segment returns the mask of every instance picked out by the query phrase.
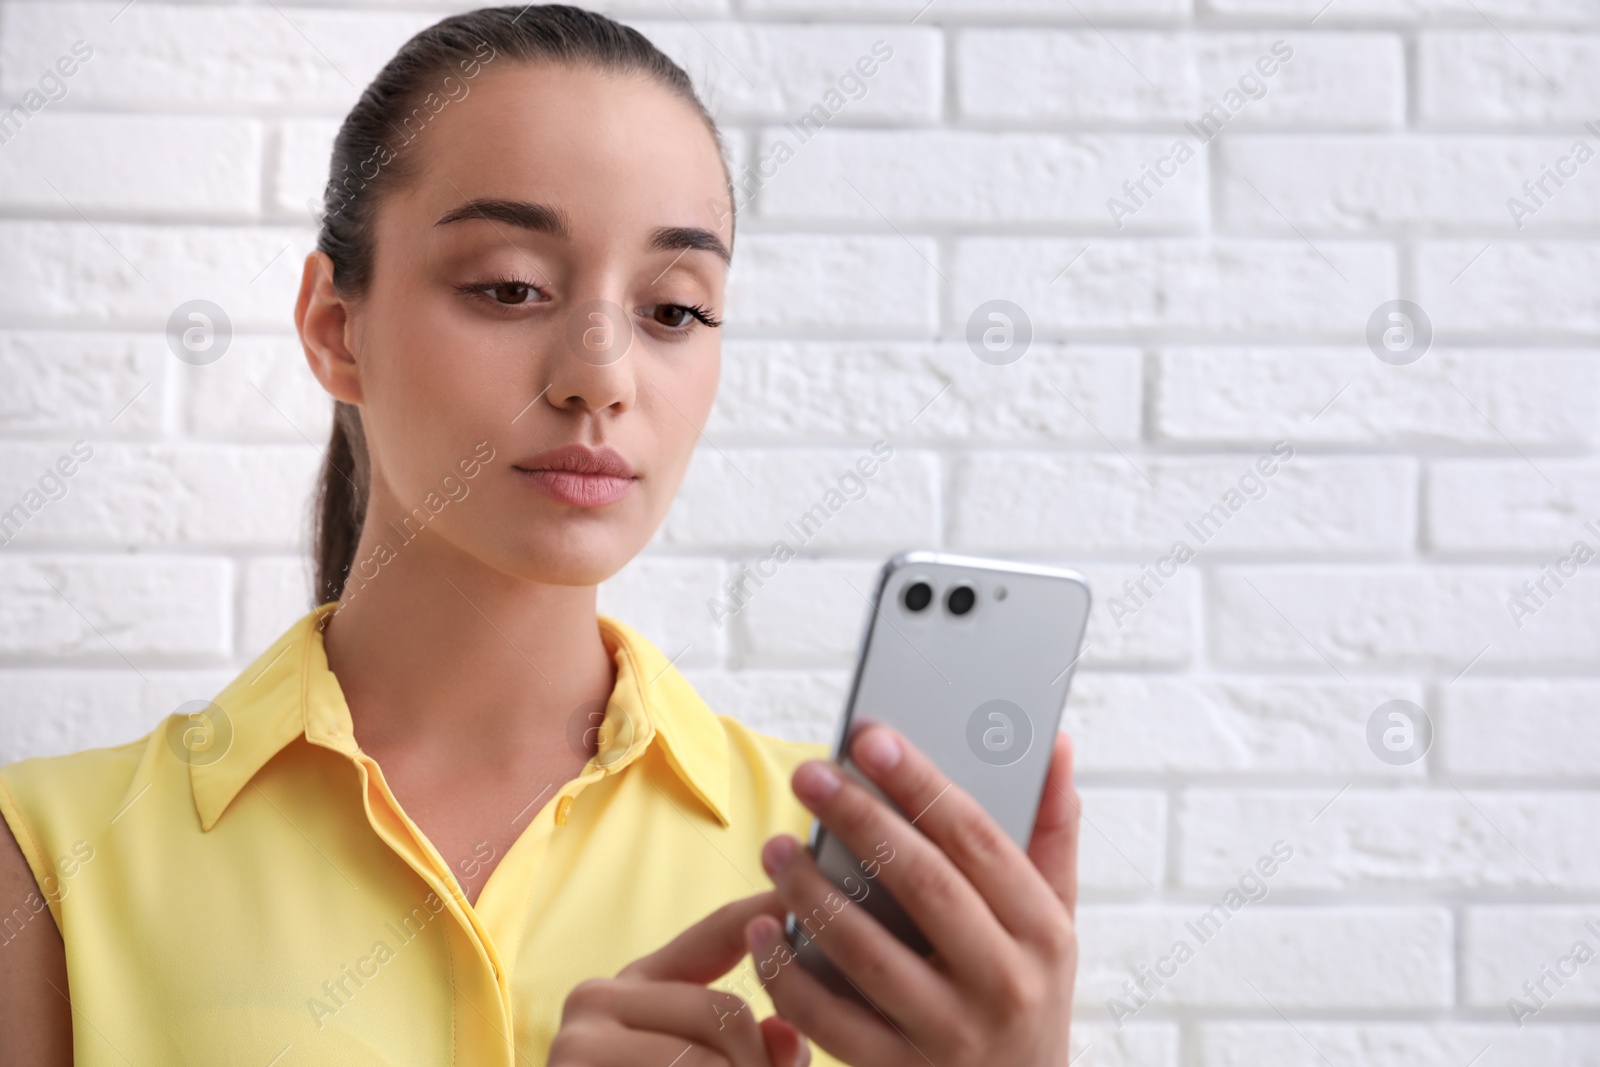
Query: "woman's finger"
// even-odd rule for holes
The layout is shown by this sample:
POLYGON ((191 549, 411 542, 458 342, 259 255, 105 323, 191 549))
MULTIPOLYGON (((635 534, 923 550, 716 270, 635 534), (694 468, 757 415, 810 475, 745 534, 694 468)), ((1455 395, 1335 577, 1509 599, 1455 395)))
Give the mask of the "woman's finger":
POLYGON ((1077 866, 1081 824, 1081 802, 1073 780, 1073 748, 1066 734, 1058 734, 1038 814, 1028 848, 1029 857, 1062 902, 1070 915, 1075 916, 1078 883, 1077 866))
MULTIPOLYGON (((793 775, 794 792, 840 842, 857 857, 873 856, 886 841, 894 858, 878 865, 878 885, 887 890, 942 958, 949 973, 973 988, 990 987, 1020 962, 1011 937, 974 886, 945 853, 891 806, 831 763, 812 761, 802 764, 793 775)), ((1019 862, 1038 878, 1019 850, 1019 862)))
POLYGON ((641 1064, 671 1064, 675 1067, 737 1067, 734 1063, 718 1051, 685 1040, 675 1035, 638 1031, 616 1025, 599 1025, 593 1027, 565 1028, 558 1033, 551 1047, 549 1062, 554 1067, 577 1065, 584 1067, 637 1067, 641 1064))
POLYGON ((812 1058, 809 1041, 790 1023, 779 1016, 773 1015, 761 1021, 759 1026, 766 1048, 771 1067, 807 1067, 812 1058))
POLYGON ((618 973, 618 977, 660 981, 683 981, 704 985, 726 974, 745 954, 744 925, 758 914, 782 915, 784 907, 774 890, 727 903, 683 931, 670 942, 648 955, 631 962, 618 973))
MULTIPOLYGON (((851 879, 855 896, 839 887, 819 868, 808 850, 788 834, 769 839, 762 852, 762 863, 797 922, 799 938, 814 942, 823 955, 854 984, 858 992, 889 1018, 923 1017, 948 1018, 960 1007, 948 983, 927 962, 875 919, 863 904, 867 894, 887 892, 875 880, 851 879)), ((760 978, 771 962, 757 957, 757 973, 760 978)), ((747 925, 747 935, 752 925, 764 920, 757 918, 747 925)))
POLYGON ((713 1050, 737 1067, 767 1067, 765 1043, 750 1005, 737 995, 688 982, 596 979, 582 983, 569 994, 565 1010, 568 1015, 600 1018, 635 1031, 671 1037, 681 1048, 687 1044, 713 1050))
POLYGON ((927 757, 898 732, 879 723, 862 729, 853 739, 850 752, 853 763, 901 810, 911 813, 915 824, 953 863, 958 870, 974 886, 1001 925, 1018 939, 1031 940, 1054 935, 1058 905, 1056 893, 1022 848, 1016 844, 973 797, 958 787, 927 757))
POLYGON ((909 1039, 897 1032, 879 1012, 835 995, 804 969, 784 939, 781 925, 775 919, 761 918, 751 922, 749 950, 755 960, 773 961, 760 975, 779 1013, 830 1055, 845 1063, 888 1067, 907 1062, 939 1062, 936 1049, 932 1061, 917 1055, 909 1039))

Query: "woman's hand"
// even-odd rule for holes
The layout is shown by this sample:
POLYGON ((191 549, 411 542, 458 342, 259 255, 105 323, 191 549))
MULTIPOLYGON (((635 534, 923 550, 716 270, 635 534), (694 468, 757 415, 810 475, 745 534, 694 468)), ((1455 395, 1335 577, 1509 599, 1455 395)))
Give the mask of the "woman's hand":
POLYGON ((759 973, 779 1012, 830 1054, 850 1064, 878 1067, 966 1067, 978 1064, 1029 1067, 1067 1064, 1070 1012, 1077 959, 1075 915, 1079 803, 1072 781, 1070 742, 1058 735, 1032 839, 1025 854, 978 805, 896 732, 878 724, 861 730, 850 747, 853 761, 912 821, 905 818, 828 762, 810 761, 796 770, 792 787, 803 803, 858 857, 873 857, 887 841, 893 859, 876 867, 878 887, 890 892, 935 950, 926 960, 901 942, 858 905, 837 906, 842 893, 792 836, 773 837, 763 849, 763 861, 787 909, 806 916, 821 907, 830 918, 815 936, 816 945, 868 1001, 870 1008, 833 995, 794 958, 775 917, 752 916, 745 934, 759 973))
POLYGON ((626 966, 613 979, 591 979, 576 986, 565 1000, 561 1025, 550 1049, 549 1067, 802 1067, 811 1060, 809 1046, 790 1024, 775 1016, 758 1023, 739 996, 706 988, 745 956, 744 928, 755 916, 783 913, 776 892, 769 892, 726 904, 655 952, 626 966))

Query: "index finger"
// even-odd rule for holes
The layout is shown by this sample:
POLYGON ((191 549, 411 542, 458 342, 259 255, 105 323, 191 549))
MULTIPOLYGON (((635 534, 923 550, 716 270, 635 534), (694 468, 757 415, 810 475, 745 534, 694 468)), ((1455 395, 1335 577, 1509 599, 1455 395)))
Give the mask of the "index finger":
POLYGON ((628 964, 616 976, 663 981, 682 981, 703 984, 711 982, 725 974, 745 955, 744 926, 752 919, 761 914, 769 914, 780 920, 786 911, 775 889, 723 905, 682 932, 661 948, 628 964))

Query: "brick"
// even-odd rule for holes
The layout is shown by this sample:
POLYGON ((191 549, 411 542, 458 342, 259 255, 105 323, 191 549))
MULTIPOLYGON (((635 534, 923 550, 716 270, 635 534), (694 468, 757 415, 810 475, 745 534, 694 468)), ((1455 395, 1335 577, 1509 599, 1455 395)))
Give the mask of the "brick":
POLYGON ((713 559, 685 559, 643 556, 631 560, 621 572, 599 585, 598 610, 637 629, 681 669, 694 665, 719 663, 725 652, 725 632, 714 625, 704 605, 707 599, 718 594, 728 569, 722 561, 713 559))
POLYGON ((1581 540, 1590 553, 1600 553, 1600 463, 1541 457, 1537 460, 1526 459, 1449 461, 1432 464, 1429 472, 1427 506, 1428 540, 1433 547, 1448 551, 1488 551, 1520 554, 1537 553, 1555 569, 1557 578, 1573 578, 1585 564, 1580 557, 1561 563, 1581 540))
POLYGON ((688 72, 718 121, 795 121, 820 103, 829 113, 827 125, 886 121, 929 122, 939 117, 942 99, 943 46, 937 28, 904 24, 837 24, 825 25, 715 22, 697 25, 675 17, 669 21, 640 23, 635 26, 688 72), (864 58, 873 74, 863 77, 857 63, 864 58), (893 51, 887 60, 881 58, 882 49, 893 51))
POLYGON ((168 356, 181 391, 185 425, 190 434, 204 438, 310 443, 320 450, 327 446, 332 420, 333 400, 312 374, 299 338, 287 337, 237 336, 226 354, 216 362, 201 366, 191 366, 168 356))
POLYGON ((1167 801, 1165 795, 1157 791, 1084 788, 1080 789, 1082 810, 1080 836, 1079 882, 1081 890, 1143 894, 1156 891, 1166 880, 1167 801))
POLYGON ((312 209, 323 210, 325 187, 329 179, 332 149, 341 122, 329 119, 292 119, 281 122, 273 132, 274 151, 271 162, 270 207, 275 214, 302 224, 310 224, 318 217, 312 209))
POLYGON ((220 657, 232 654, 232 571, 227 561, 194 557, 36 557, 9 554, 0 560, 0 597, 8 606, 0 618, 0 654, 82 660, 118 667, 129 665, 125 657, 163 656, 220 657))
POLYGON ((1475 680, 1467 678, 1444 690, 1437 759, 1443 770, 1453 774, 1490 776, 1517 775, 1536 777, 1543 782, 1558 776, 1587 777, 1600 767, 1600 682, 1586 679, 1539 679, 1475 680))
POLYGON ((1557 1063, 1580 1067, 1600 1065, 1600 1027, 1541 1025, 1520 1030, 1505 1022, 1492 1024, 1466 1021, 1360 1023, 1296 1021, 1292 1029, 1277 1020, 1269 1022, 1219 1022, 1202 1024, 1198 1030, 1196 1067, 1241 1067, 1268 1062, 1283 1067, 1324 1067, 1328 1063, 1360 1063, 1369 1067, 1409 1067, 1416 1064, 1470 1063, 1476 1058, 1481 1067, 1540 1067, 1557 1063))
MULTIPOLYGON (((1341 682, 1253 677, 1244 675, 1203 678, 1087 671, 1077 675, 1062 727, 1075 738, 1078 765, 1085 773, 1196 775, 1306 775, 1350 777, 1419 777, 1424 767, 1395 768, 1375 760, 1364 741, 1366 723, 1374 708, 1395 697, 1423 703, 1421 684, 1409 680, 1341 682)), ((1325 802, 1338 785, 1316 795, 1325 802)))
POLYGON ((1525 190, 1524 182, 1538 182, 1551 169, 1574 170, 1573 135, 1541 137, 1418 135, 1402 137, 1338 136, 1252 136, 1225 138, 1219 153, 1219 221, 1228 228, 1249 231, 1301 229, 1308 232, 1360 232, 1405 229, 1471 227, 1509 237, 1523 231, 1532 236, 1600 222, 1600 164, 1587 182, 1583 168, 1560 189, 1546 179, 1545 192, 1525 190))
POLYGON ((118 15, 123 3, 50 2, 11 3, 0 40, 0 92, 16 98, 77 39, 85 40, 95 51, 70 80, 67 100, 75 107, 105 105, 159 109, 242 107, 315 108, 340 115, 354 103, 360 91, 409 36, 438 19, 438 13, 402 12, 216 7, 139 2, 118 15))
POLYGON ((307 229, 165 226, 113 223, 13 221, 0 221, 0 243, 12 252, 0 264, 0 319, 14 325, 133 326, 161 332, 179 305, 194 299, 209 299, 225 309, 234 329, 285 329, 298 289, 301 261, 314 242, 307 229))
POLYGON ((1120 1029, 1110 1026, 1073 1020, 1069 1045, 1070 1062, 1081 1056, 1082 1067, 1179 1067, 1179 1034, 1176 1026, 1168 1024, 1130 1024, 1120 1029))
POLYGON ((1016 362, 999 367, 979 361, 965 344, 735 342, 727 346, 717 400, 706 433, 715 441, 764 442, 861 440, 881 436, 894 440, 1010 441, 1095 443, 1138 440, 1141 430, 1141 358, 1136 349, 1038 344, 1016 362), (1064 396, 1083 414, 1072 411, 1064 396))
POLYGON ((1409 460, 1293 456, 1266 479, 1257 472, 1255 454, 1195 458, 974 451, 954 466, 952 543, 964 548, 1013 551, 1107 551, 1165 556, 1180 539, 1193 551, 1244 551, 1275 553, 1310 550, 1338 552, 1394 552, 1412 544, 1416 469, 1409 460), (1221 500, 1231 491, 1242 506, 1233 511, 1221 500))
POLYGON ((1220 663, 1294 665, 1346 674, 1351 670, 1400 665, 1433 666, 1454 678, 1474 669, 1505 665, 1589 665, 1600 636, 1600 617, 1593 590, 1584 583, 1569 584, 1518 628, 1507 603, 1523 580, 1539 577, 1536 569, 1479 566, 1395 567, 1356 566, 1289 566, 1274 568, 1224 568, 1214 574, 1210 604, 1212 652, 1220 663))
POLYGON ((1600 970, 1593 959, 1559 985, 1543 976, 1544 967, 1554 971, 1561 958, 1569 954, 1578 941, 1586 942, 1592 952, 1600 952, 1600 938, 1591 927, 1600 927, 1600 909, 1593 905, 1558 906, 1509 905, 1466 908, 1462 922, 1461 970, 1464 999, 1468 1005, 1496 1009, 1502 1019, 1511 1019, 1506 999, 1514 997, 1531 1006, 1537 1006, 1521 984, 1544 980, 1549 1016, 1540 1011, 1536 1025, 1540 1028, 1560 1014, 1581 1011, 1589 1018, 1600 1003, 1600 970))
POLYGON ((1219 445, 1285 439, 1295 442, 1419 446, 1443 443, 1503 446, 1505 441, 1542 446, 1590 447, 1600 435, 1600 362, 1593 353, 1573 351, 1431 349, 1419 362, 1401 368, 1382 363, 1364 348, 1292 347, 1169 348, 1160 353, 1153 410, 1153 430, 1158 440, 1219 445))
POLYGON ((68 671, 44 669, 0 669, 0 765, 29 757, 61 755, 87 748, 125 744, 149 732, 167 715, 189 700, 210 699, 233 678, 229 671, 142 671, 143 677, 116 661, 116 667, 68 671))
MULTIPOLYGON (((961 131, 827 131, 799 145, 793 130, 765 131, 757 158, 777 160, 783 144, 795 153, 759 191, 760 215, 776 219, 818 219, 874 222, 881 216, 902 223, 946 223, 967 226, 989 223, 1035 222, 1078 225, 1107 230, 1122 228, 1107 207, 1107 197, 1123 197, 1122 183, 1141 179, 1141 164, 1154 164, 1173 146, 1173 136, 1071 135, 961 131)), ((1124 224, 1137 229, 1198 230, 1206 222, 1208 186, 1203 150, 1124 224)))
POLYGON ((729 14, 732 6, 731 0, 613 0, 609 2, 593 5, 592 9, 600 11, 616 19, 647 16, 656 17, 716 16, 729 14))
POLYGON ((9 435, 83 435, 99 440, 115 437, 150 436, 161 430, 164 414, 165 373, 176 360, 158 337, 37 331, 0 331, 0 379, 8 383, 0 393, 0 430, 9 435))
POLYGON ((787 235, 757 233, 740 239, 728 283, 729 327, 736 335, 746 332, 814 338, 840 332, 860 337, 928 338, 934 332, 937 315, 936 280, 937 253, 932 240, 918 237, 787 235))
POLYGON ((77 214, 132 214, 192 218, 238 219, 259 216, 261 205, 260 179, 263 135, 259 124, 250 120, 168 116, 156 117, 44 112, 31 120, 0 154, 0 203, 9 208, 40 212, 76 220, 77 214))
POLYGON ((1077 10, 1064 9, 1057 0, 940 0, 936 7, 923 0, 745 0, 744 9, 753 14, 855 16, 866 15, 910 18, 914 16, 935 23, 948 16, 981 14, 986 17, 1060 18, 1076 23, 1088 15, 1110 16, 1122 19, 1179 19, 1189 16, 1192 0, 1084 0, 1076 5, 1077 10))
POLYGON ((1600 333, 1600 299, 1584 281, 1600 267, 1600 242, 1573 240, 1494 242, 1472 241, 1420 242, 1417 251, 1417 302, 1430 316, 1436 336, 1470 333, 1482 339, 1501 338, 1525 345, 1532 337, 1592 337, 1600 333))
MULTIPOLYGON (((308 447, 104 443, 66 481, 66 493, 33 513, 13 542, 18 546, 71 545, 167 547, 177 545, 296 547, 303 541, 302 521, 320 458, 308 447)), ((14 501, 68 446, 61 444, 0 444, 0 480, 14 501)))
POLYGON ((246 662, 252 661, 311 609, 315 566, 310 558, 295 556, 252 557, 242 564, 240 654, 246 662))
MULTIPOLYGON (((1429 123, 1498 126, 1563 126, 1573 137, 1584 136, 1579 125, 1600 118, 1595 102, 1600 91, 1600 36, 1592 32, 1499 32, 1480 23, 1461 30, 1441 30, 1420 34, 1417 44, 1417 106, 1419 118, 1429 123)), ((1566 0, 1546 0, 1538 14, 1569 12, 1573 20, 1592 19, 1592 10, 1578 16, 1584 5, 1566 0)), ((1525 4, 1518 4, 1524 16, 1535 13, 1525 4)))
POLYGON ((1199 889, 1221 887, 1235 880, 1260 849, 1260 842, 1282 839, 1294 848, 1294 855, 1271 881, 1275 887, 1303 890, 1426 889, 1461 891, 1544 891, 1554 886, 1571 891, 1600 887, 1600 859, 1584 842, 1584 829, 1600 817, 1600 792, 1431 789, 1346 789, 1335 783, 1322 788, 1242 790, 1196 789, 1185 792, 1174 809, 1180 841, 1179 877, 1183 885, 1199 889))
POLYGON ((1183 937, 1195 954, 1159 991, 1148 1011, 1150 1018, 1182 1008, 1272 1011, 1262 997, 1281 1010, 1417 1010, 1449 1007, 1453 1000, 1451 959, 1452 923, 1448 910, 1434 907, 1282 907, 1271 904, 1245 905, 1202 943, 1184 924, 1200 920, 1221 896, 1177 906, 1141 907, 1085 904, 1077 910, 1081 953, 1075 997, 1075 1019, 1113 1021, 1106 1005, 1109 997, 1127 998, 1122 983, 1139 976, 1139 967, 1154 967, 1183 937))
POLYGON ((1135 582, 1143 575, 1140 566, 1062 560, 1057 562, 1080 571, 1089 583, 1094 597, 1082 653, 1082 665, 1091 668, 1111 666, 1182 666, 1193 662, 1200 640, 1199 618, 1200 576, 1188 570, 1168 579, 1158 592, 1134 612, 1113 614, 1108 607, 1111 596, 1125 595, 1124 583, 1135 582))
POLYGON ((1580 0, 1351 0, 1323 8, 1324 0, 1293 0, 1289 4, 1270 0, 1199 0, 1202 12, 1212 15, 1268 17, 1297 23, 1319 16, 1333 23, 1346 20, 1367 22, 1376 20, 1399 23, 1427 22, 1437 20, 1464 21, 1478 26, 1493 16, 1492 26, 1502 19, 1525 21, 1580 22, 1593 15, 1580 0))
POLYGON ((1318 238, 1314 247, 1302 241, 1133 239, 1109 243, 1079 239, 958 238, 951 280, 950 324, 963 326, 972 309, 988 299, 1003 297, 1020 305, 1030 317, 1036 335, 1062 331, 1119 335, 1152 330, 1189 331, 1204 334, 1272 334, 1290 336, 1359 329, 1378 304, 1394 297, 1396 268, 1393 249, 1379 244, 1318 238))
POLYGON ((1247 81, 1242 94, 1251 98, 1229 118, 1227 129, 1294 123, 1322 127, 1398 127, 1404 119, 1405 67, 1401 41, 1395 35, 1370 33, 1172 33, 1103 31, 1078 24, 1064 30, 972 28, 961 33, 955 47, 959 107, 963 117, 1017 122, 1103 122, 1168 125, 1194 121, 1237 85, 1281 39, 1295 54, 1266 79, 1264 95, 1247 81))
POLYGON ((870 445, 853 449, 761 450, 751 449, 699 450, 659 535, 664 544, 757 549, 764 557, 779 540, 795 552, 842 546, 902 547, 907 544, 936 544, 939 537, 939 474, 936 456, 901 446, 864 480, 855 465, 862 456, 873 459, 870 445))
POLYGON ((834 740, 849 681, 846 672, 762 670, 731 671, 689 667, 683 673, 715 713, 735 717, 757 731, 796 742, 831 745, 834 740))
MULTIPOLYGON (((864 561, 797 558, 783 565, 774 576, 757 586, 751 578, 743 607, 734 615, 744 665, 763 667, 821 666, 838 670, 852 669, 864 633, 881 561, 864 561)), ((732 578, 759 560, 753 557, 729 570, 732 578)))

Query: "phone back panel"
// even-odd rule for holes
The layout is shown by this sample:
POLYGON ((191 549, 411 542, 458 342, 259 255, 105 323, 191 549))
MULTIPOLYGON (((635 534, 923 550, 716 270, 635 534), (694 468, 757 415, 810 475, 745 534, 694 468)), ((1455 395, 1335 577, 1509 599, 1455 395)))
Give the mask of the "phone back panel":
MULTIPOLYGON (((893 558, 882 571, 835 752, 845 771, 875 793, 879 793, 842 753, 844 742, 868 722, 886 723, 901 732, 957 785, 977 799, 1012 839, 1025 848, 1035 819, 1073 669, 1079 656, 1091 598, 1083 578, 1071 571, 917 551, 893 558), (957 616, 949 608, 949 594, 962 586, 973 591, 971 610, 957 616), (932 598, 920 611, 907 604, 906 591, 919 583, 927 584, 932 598)), ((861 863, 815 823, 811 843, 822 869, 847 892, 858 885, 865 896, 858 902, 908 942, 925 949, 925 943, 887 894, 866 885, 861 863)), ((821 973, 820 953, 798 944, 801 957, 821 973)), ((805 936, 805 927, 791 922, 791 935, 805 936)))

